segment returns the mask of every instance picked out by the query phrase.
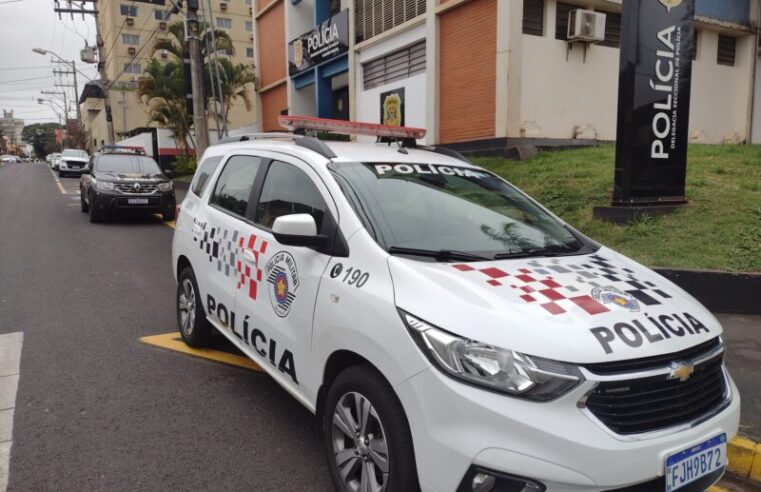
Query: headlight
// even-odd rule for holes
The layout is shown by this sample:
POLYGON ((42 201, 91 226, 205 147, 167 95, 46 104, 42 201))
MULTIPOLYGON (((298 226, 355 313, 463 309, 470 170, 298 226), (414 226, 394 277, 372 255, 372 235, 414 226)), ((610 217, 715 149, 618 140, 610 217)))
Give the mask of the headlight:
POLYGON ((173 189, 173 182, 169 181, 165 182, 160 182, 158 185, 158 189, 163 192, 170 191, 173 189))
POLYGON ((96 187, 97 189, 107 191, 114 190, 114 186, 115 187, 113 182, 103 181, 96 181, 96 187))
POLYGON ((536 401, 550 401, 568 392, 582 381, 583 377, 576 366, 565 363, 528 355, 463 338, 438 328, 405 312, 400 310, 401 317, 420 348, 434 365, 448 375, 456 379, 508 395, 536 401))

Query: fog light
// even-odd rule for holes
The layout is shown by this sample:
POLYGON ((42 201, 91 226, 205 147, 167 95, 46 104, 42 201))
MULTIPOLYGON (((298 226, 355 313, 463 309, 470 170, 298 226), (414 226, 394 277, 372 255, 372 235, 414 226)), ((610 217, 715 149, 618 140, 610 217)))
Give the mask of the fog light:
POLYGON ((472 492, 488 492, 492 491, 496 483, 496 478, 490 475, 482 473, 477 473, 474 477, 472 481, 472 492))

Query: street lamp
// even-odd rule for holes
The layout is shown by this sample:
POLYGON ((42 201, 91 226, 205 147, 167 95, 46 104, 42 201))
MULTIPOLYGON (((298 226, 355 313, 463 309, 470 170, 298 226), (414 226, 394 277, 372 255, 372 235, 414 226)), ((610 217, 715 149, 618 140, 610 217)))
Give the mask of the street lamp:
POLYGON ((33 48, 32 51, 39 54, 44 55, 50 54, 55 57, 61 62, 71 67, 73 76, 75 95, 76 103, 77 129, 81 124, 81 112, 78 100, 79 96, 77 80, 77 75, 78 71, 74 60, 70 61, 66 60, 56 53, 52 51, 39 48, 33 48))

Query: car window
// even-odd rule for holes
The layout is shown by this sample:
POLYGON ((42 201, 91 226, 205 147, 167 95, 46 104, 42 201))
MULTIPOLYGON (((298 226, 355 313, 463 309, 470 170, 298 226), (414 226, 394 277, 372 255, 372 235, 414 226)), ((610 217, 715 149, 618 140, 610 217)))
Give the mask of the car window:
POLYGON ((252 188, 258 171, 261 165, 261 158, 250 156, 233 156, 227 162, 218 179, 210 200, 210 203, 243 217, 245 216, 252 188))
POLYGON ((285 215, 301 213, 308 213, 314 217, 318 232, 323 233, 322 228, 327 211, 327 207, 319 191, 311 180, 303 171, 292 165, 281 162, 273 161, 267 173, 255 215, 255 222, 267 228, 271 228, 276 218, 285 215))
POLYGON ((196 173, 191 189, 193 193, 200 197, 203 192, 204 191, 209 178, 215 171, 223 156, 214 156, 206 159, 202 162, 196 173))
POLYGON ((161 174, 161 171, 157 163, 150 157, 135 155, 101 155, 97 161, 97 171, 120 174, 161 174))

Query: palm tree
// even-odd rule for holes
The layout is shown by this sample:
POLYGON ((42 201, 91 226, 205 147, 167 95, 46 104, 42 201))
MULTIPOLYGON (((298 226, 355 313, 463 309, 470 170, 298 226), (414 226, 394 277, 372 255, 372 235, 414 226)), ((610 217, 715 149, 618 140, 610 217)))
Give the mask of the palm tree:
POLYGON ((171 129, 178 148, 186 155, 192 122, 192 118, 187 114, 184 87, 183 69, 181 64, 171 61, 164 64, 153 58, 147 66, 143 74, 138 81, 137 94, 142 104, 148 106, 148 112, 149 122, 157 123, 159 127, 171 129))
MULTIPOLYGON (((249 91, 253 86, 255 79, 255 74, 251 66, 246 64, 240 64, 234 65, 228 58, 220 57, 217 64, 221 88, 221 97, 225 111, 228 114, 234 103, 240 98, 248 112, 253 108, 252 95, 249 91)), ((213 66, 211 63, 206 66, 205 79, 205 94, 212 94, 211 90, 213 66)))
MULTIPOLYGON (((187 45, 185 38, 185 29, 182 21, 178 21, 169 25, 167 30, 170 36, 166 38, 161 38, 157 39, 153 46, 152 55, 161 50, 165 50, 170 53, 179 60, 183 60, 183 55, 187 45)), ((201 58, 205 60, 209 54, 206 49, 207 45, 211 50, 216 45, 217 51, 221 50, 233 55, 235 51, 231 37, 226 31, 218 29, 210 29, 206 23, 200 22, 199 30, 202 34, 200 41, 201 58), (216 44, 213 41, 215 38, 216 44)))

